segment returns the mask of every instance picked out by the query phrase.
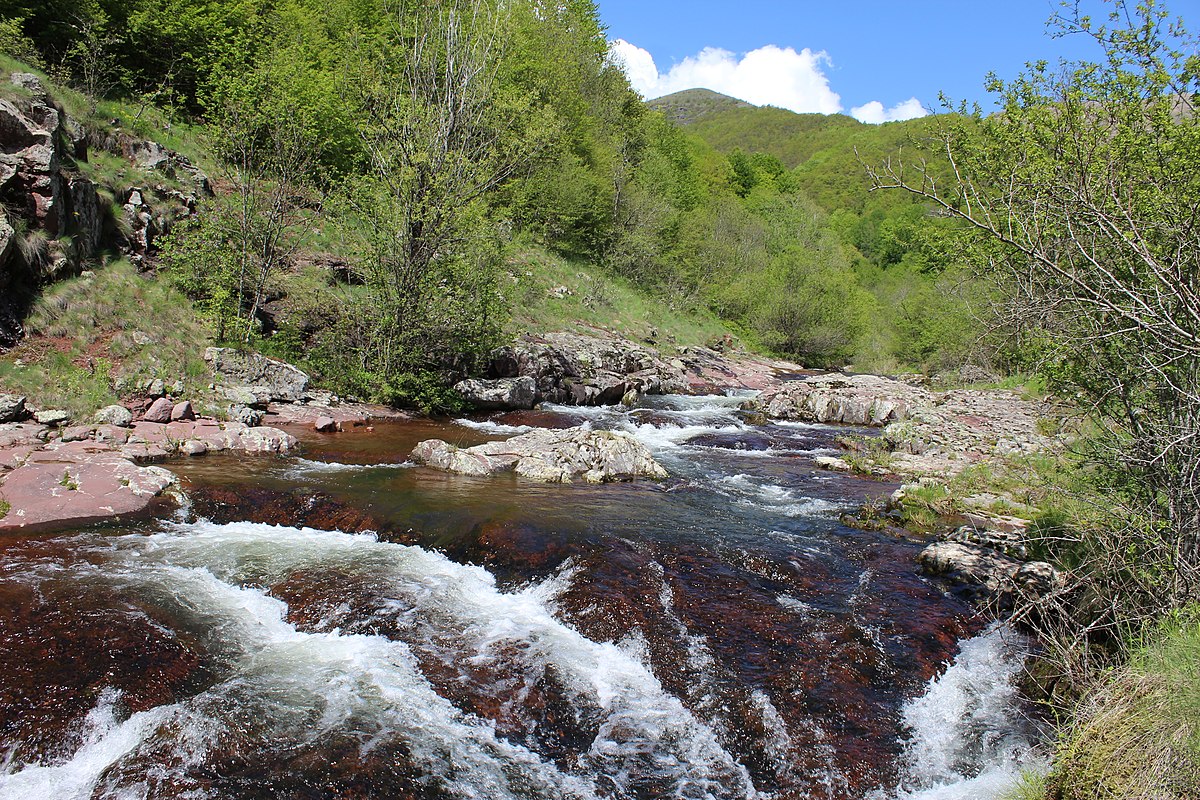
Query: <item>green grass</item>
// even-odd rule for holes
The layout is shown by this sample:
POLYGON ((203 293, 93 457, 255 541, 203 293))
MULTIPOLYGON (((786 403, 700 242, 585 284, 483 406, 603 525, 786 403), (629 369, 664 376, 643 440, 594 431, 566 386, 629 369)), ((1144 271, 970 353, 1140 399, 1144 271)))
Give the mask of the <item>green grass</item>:
POLYGON ((1026 770, 1021 775, 1016 785, 1001 795, 1000 800, 1045 800, 1047 787, 1046 775, 1042 771, 1026 770))
POLYGON ((0 498, 0 519, 2 519, 11 511, 11 506, 9 502, 0 498))
POLYGON ((197 396, 208 385, 207 368, 201 357, 207 331, 192 311, 191 303, 162 280, 140 276, 129 262, 117 261, 89 276, 70 279, 51 285, 37 301, 26 323, 28 340, 0 358, 0 389, 28 396, 35 407, 66 409, 78 420, 119 399, 116 384, 121 379, 128 383, 161 377, 168 385, 181 379, 190 393, 197 396))
POLYGON ((1194 608, 1189 614, 1169 621, 1151 635, 1126 666, 1116 670, 1080 704, 1076 718, 1060 744, 1049 780, 1047 796, 1056 800, 1094 800, 1138 798, 1161 800, 1191 800, 1200 796, 1200 618, 1194 608))
POLYGON ((623 279, 608 274, 596 266, 567 259, 530 246, 521 250, 509 260, 507 267, 512 279, 502 277, 502 291, 513 309, 512 334, 540 333, 562 330, 594 335, 599 330, 610 331, 636 341, 646 340, 656 331, 655 342, 668 354, 673 347, 704 345, 730 332, 727 327, 707 313, 673 308, 664 300, 639 291, 623 279), (565 286, 569 294, 557 295, 552 291, 565 286))

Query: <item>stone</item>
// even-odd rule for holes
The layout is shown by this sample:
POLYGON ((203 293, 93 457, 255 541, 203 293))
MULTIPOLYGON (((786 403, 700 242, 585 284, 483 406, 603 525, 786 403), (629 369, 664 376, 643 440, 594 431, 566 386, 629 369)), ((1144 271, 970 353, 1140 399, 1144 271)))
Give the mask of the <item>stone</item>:
POLYGON ((93 418, 95 422, 101 425, 109 425, 119 427, 129 427, 133 422, 133 415, 131 411, 125 407, 120 405, 111 405, 103 408, 95 414, 93 418))
POLYGON ((912 406, 928 399, 928 393, 921 389, 902 382, 871 375, 845 375, 834 373, 807 377, 801 380, 788 382, 777 389, 766 393, 757 402, 768 418, 820 423, 839 423, 879 427, 894 421, 906 419, 912 406))
POLYGON ((232 405, 250 407, 265 408, 271 401, 271 394, 263 387, 222 386, 219 391, 232 405))
POLYGON ((214 375, 223 383, 232 387, 248 387, 265 392, 271 401, 296 402, 303 398, 309 382, 309 375, 293 366, 255 353, 226 348, 210 347, 204 353, 205 360, 210 364, 214 375))
POLYGON ((853 472, 853 466, 843 458, 831 456, 818 456, 813 459, 814 465, 821 469, 840 472, 853 472))
POLYGON ((128 440, 130 436, 130 430, 126 427, 107 424, 101 424, 96 428, 95 435, 95 440, 101 443, 121 445, 125 444, 128 440))
POLYGON ((999 595, 1011 590, 1013 577, 1021 567, 1021 561, 980 545, 951 542, 937 542, 928 546, 919 554, 918 561, 926 573, 947 578, 953 582, 977 587, 988 595, 999 595))
POLYGON ((71 418, 70 413, 64 410, 53 409, 35 412, 34 417, 38 424, 53 427, 60 427, 70 422, 71 418))
POLYGON ((535 379, 529 375, 512 378, 502 378, 487 380, 464 380, 454 385, 453 390, 475 408, 481 410, 520 410, 533 408, 537 393, 537 385, 535 379))
POLYGON ((1062 574, 1046 561, 1031 561, 1022 565, 1013 576, 1013 581, 1020 592, 1027 596, 1042 597, 1062 588, 1065 582, 1062 574))
POLYGON ((32 530, 139 514, 147 511, 154 499, 175 485, 176 478, 169 471, 156 467, 140 467, 118 453, 103 449, 96 451, 92 442, 72 442, 52 451, 34 452, 24 464, 8 473, 0 490, 0 497, 10 505, 9 513, 0 519, 0 531, 21 529, 32 530))
POLYGON ((1029 554, 1022 535, 1016 532, 987 529, 980 529, 974 526, 968 525, 959 528, 946 537, 946 541, 982 546, 990 548, 1013 558, 1024 560, 1028 558, 1029 554))
POLYGON ((60 437, 60 441, 67 442, 81 441, 91 438, 95 430, 94 426, 84 425, 79 425, 65 428, 60 437))
POLYGON ((233 421, 251 427, 255 427, 260 425, 265 415, 263 411, 243 405, 232 405, 228 410, 228 416, 233 421))
POLYGON ((153 379, 148 386, 146 393, 148 397, 157 398, 165 396, 166 392, 165 382, 161 379, 153 379))
POLYGON ((204 442, 199 440, 190 439, 180 444, 179 448, 179 452, 189 456, 201 455, 207 453, 209 449, 208 445, 204 442))
POLYGON ((170 421, 193 420, 196 418, 192 405, 189 401, 182 401, 173 405, 170 414, 170 421))
POLYGON ((337 431, 337 423, 332 417, 326 416, 318 416, 314 422, 314 429, 319 432, 333 432, 337 431))
POLYGON ((12 394, 0 394, 0 424, 12 422, 19 422, 25 419, 28 415, 26 408, 26 397, 12 394))
POLYGON ((164 397, 160 397, 152 403, 143 416, 143 420, 147 422, 158 423, 167 423, 171 421, 171 416, 174 405, 169 398, 164 397))
POLYGON ((411 457, 419 463, 459 474, 480 476, 508 472, 537 481, 567 483, 578 477, 592 483, 628 480, 640 477, 660 479, 667 477, 667 472, 654 458, 646 446, 630 435, 622 432, 598 431, 583 427, 560 430, 540 429, 505 440, 462 449, 438 439, 422 441, 413 449, 411 457))

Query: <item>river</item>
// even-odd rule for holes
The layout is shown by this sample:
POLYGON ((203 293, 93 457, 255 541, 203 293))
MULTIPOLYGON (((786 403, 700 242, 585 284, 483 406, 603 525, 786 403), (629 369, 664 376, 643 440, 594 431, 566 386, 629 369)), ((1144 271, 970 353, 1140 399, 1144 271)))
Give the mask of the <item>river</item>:
POLYGON ((1037 762, 1035 734, 1014 687, 1026 643, 916 572, 920 542, 911 537, 846 528, 839 513, 890 493, 895 485, 820 471, 812 464, 846 429, 798 424, 749 424, 737 407, 741 397, 664 397, 630 409, 553 407, 485 420, 394 422, 336 435, 302 434, 305 456, 282 459, 213 456, 173 463, 191 502, 173 519, 0 540, 0 800, 99 798, 775 798, 974 800, 996 797, 1024 765, 1037 762), (435 436, 466 446, 540 426, 577 425, 627 430, 651 447, 671 479, 604 486, 535 484, 511 476, 485 479, 449 475, 404 463, 415 442, 435 436))

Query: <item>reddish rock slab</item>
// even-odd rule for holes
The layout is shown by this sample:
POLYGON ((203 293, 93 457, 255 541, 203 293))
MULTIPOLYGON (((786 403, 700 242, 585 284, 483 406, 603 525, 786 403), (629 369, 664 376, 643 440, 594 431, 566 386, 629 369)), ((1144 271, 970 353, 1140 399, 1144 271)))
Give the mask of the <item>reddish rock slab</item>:
POLYGON ((164 469, 144 465, 176 455, 194 456, 224 450, 276 454, 288 452, 298 444, 294 437, 278 429, 204 419, 159 423, 140 421, 129 430, 109 425, 80 429, 71 435, 45 442, 46 428, 35 425, 0 425, 0 524, 0 531, 36 531, 150 513, 164 502, 177 482, 173 474, 164 469))
POLYGON ((9 472, 0 486, 0 496, 9 506, 7 513, 0 519, 0 531, 40 529, 62 524, 75 524, 146 513, 158 497, 175 484, 175 476, 162 468, 140 466, 95 442, 72 442, 31 453, 25 463, 9 472))

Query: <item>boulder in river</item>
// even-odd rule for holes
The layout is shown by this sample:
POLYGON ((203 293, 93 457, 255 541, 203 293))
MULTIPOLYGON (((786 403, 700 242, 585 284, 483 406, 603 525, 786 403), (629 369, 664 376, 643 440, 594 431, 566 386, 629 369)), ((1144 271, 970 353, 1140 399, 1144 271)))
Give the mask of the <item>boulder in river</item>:
POLYGON ((474 408, 482 410, 525 410, 533 408, 537 393, 537 384, 533 376, 523 375, 518 377, 500 378, 489 380, 474 379, 461 381, 453 387, 455 392, 474 408))
POLYGON ((660 479, 668 476, 664 468, 655 460, 647 447, 632 436, 621 432, 591 430, 582 426, 559 430, 540 429, 505 440, 463 449, 438 439, 422 441, 413 449, 411 457, 419 463, 459 474, 482 476, 511 471, 520 476, 544 482, 570 482, 577 476, 591 483, 619 481, 643 477, 660 479))
POLYGON ((811 376, 801 380, 789 382, 759 398, 757 404, 769 418, 821 423, 841 423, 871 426, 881 426, 907 417, 912 406, 929 401, 929 392, 905 383, 874 375, 844 375, 835 373, 811 376))
POLYGON ((946 540, 933 543, 920 553, 918 560, 925 573, 945 578, 953 583, 966 586, 977 596, 986 600, 997 600, 1003 605, 1010 604, 1015 594, 1029 598, 1041 597, 1062 586, 1064 577, 1051 565, 1043 561, 1026 561, 1028 551, 1020 538, 1009 532, 971 529, 968 525, 949 535, 946 540))

